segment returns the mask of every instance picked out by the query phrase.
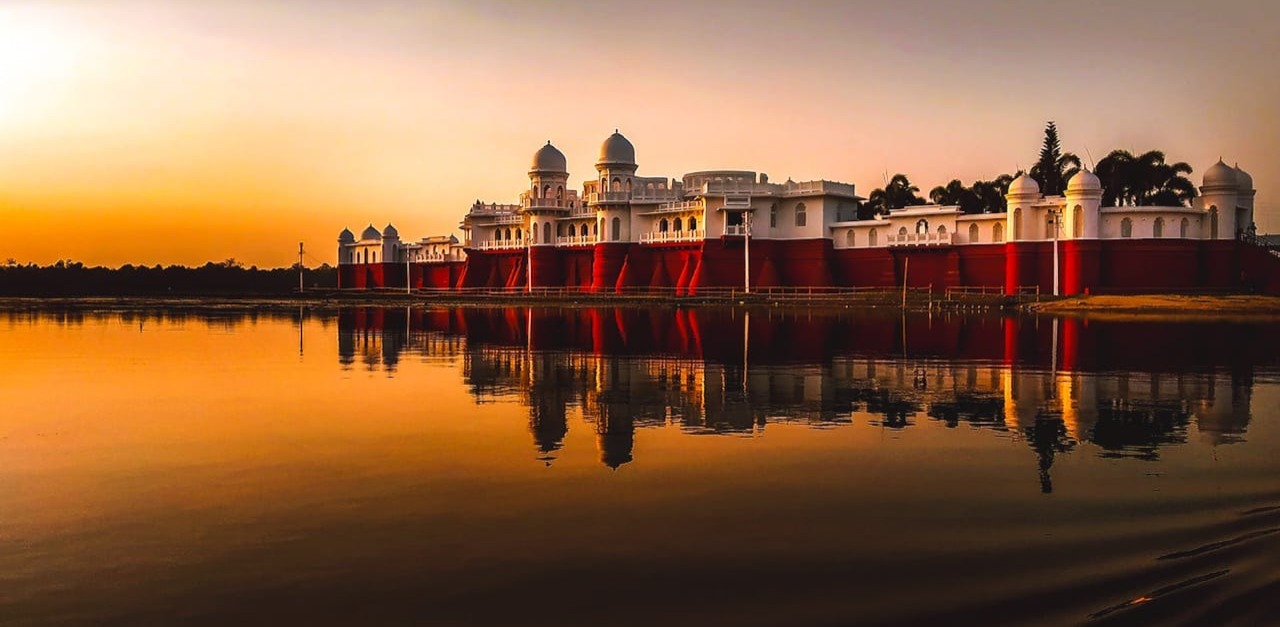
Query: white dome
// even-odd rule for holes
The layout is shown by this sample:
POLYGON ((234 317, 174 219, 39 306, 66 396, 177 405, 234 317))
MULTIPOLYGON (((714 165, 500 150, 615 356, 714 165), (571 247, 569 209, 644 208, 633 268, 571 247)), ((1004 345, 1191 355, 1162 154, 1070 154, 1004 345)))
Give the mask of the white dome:
POLYGON ((363 232, 361 238, 367 240, 380 240, 382 236, 380 232, 374 227, 370 224, 363 232))
POLYGON ((600 155, 597 165, 618 165, 635 166, 635 149, 631 142, 616 131, 604 141, 601 147, 600 155))
POLYGON ((1067 190, 1072 192, 1079 191, 1100 191, 1102 188, 1100 180, 1095 174, 1085 169, 1081 169, 1078 173, 1073 176, 1068 183, 1067 190))
POLYGON ((338 242, 345 244, 354 243, 355 240, 354 235, 349 229, 346 228, 345 227, 338 237, 338 242))
POLYGON ((1203 186, 1208 187, 1228 187, 1233 188, 1237 187, 1239 183, 1237 171, 1233 167, 1226 165, 1221 159, 1205 171, 1203 178, 1203 186))
POLYGON ((555 147, 549 141, 535 153, 531 168, 531 173, 563 174, 567 175, 567 161, 565 155, 555 147))
POLYGON ((382 234, 384 238, 398 238, 398 231, 393 225, 389 223, 383 230, 382 234))
POLYGON ((1250 191, 1254 190, 1252 177, 1237 165, 1235 168, 1237 176, 1238 188, 1242 191, 1250 191))
POLYGON ((1039 184, 1027 174, 1022 174, 1016 178, 1009 184, 1008 195, 1038 195, 1040 191, 1039 184))

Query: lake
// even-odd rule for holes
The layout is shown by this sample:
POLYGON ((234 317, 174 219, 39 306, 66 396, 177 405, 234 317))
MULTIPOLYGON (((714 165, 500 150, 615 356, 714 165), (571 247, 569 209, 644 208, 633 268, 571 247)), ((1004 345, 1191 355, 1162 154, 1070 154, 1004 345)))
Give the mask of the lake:
POLYGON ((9 625, 149 624, 696 625, 997 624, 1266 624, 1280 606, 1280 323, 1151 322, 772 309, 667 309, 398 308, 264 311, 27 311, 0 313, 0 622, 9 625))

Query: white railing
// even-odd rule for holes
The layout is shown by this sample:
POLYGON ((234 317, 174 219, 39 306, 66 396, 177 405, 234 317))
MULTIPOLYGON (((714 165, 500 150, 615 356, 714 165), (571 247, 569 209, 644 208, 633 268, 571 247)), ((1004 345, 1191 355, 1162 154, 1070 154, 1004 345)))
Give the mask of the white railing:
POLYGON ((702 193, 710 195, 771 195, 777 192, 779 188, 777 184, 731 181, 705 181, 702 186, 702 193))
POLYGON ((887 241, 890 245, 903 245, 952 244, 952 233, 935 233, 931 232, 926 234, 910 233, 902 235, 896 235, 892 234, 888 236, 887 241))
POLYGON ((702 200, 690 200, 688 201, 665 203, 651 210, 654 213, 676 213, 690 211, 700 211, 704 208, 704 204, 702 200))
POLYGON ((472 206, 467 215, 470 216, 479 216, 483 217, 516 213, 521 207, 516 204, 495 204, 481 204, 472 206))
POLYGON ((519 240, 487 240, 474 245, 474 248, 481 250, 496 250, 523 249, 525 246, 524 242, 519 240))
POLYGON ((828 181, 808 181, 804 182, 791 182, 783 184, 783 195, 792 196, 818 195, 829 194, 846 195, 851 196, 855 194, 853 185, 828 181))
POLYGON ((642 233, 640 237, 640 243, 659 243, 672 242, 699 241, 705 239, 705 230, 683 230, 681 231, 671 231, 642 233))
POLYGON ((456 261, 460 261, 464 258, 455 255, 437 254, 426 254, 416 256, 413 261, 416 262, 433 262, 456 261))
POLYGON ((747 234, 747 227, 744 225, 738 224, 740 225, 726 225, 724 231, 724 235, 733 236, 743 236, 747 234))
POLYGON ((577 235, 575 236, 565 236, 557 237, 556 242, 557 245, 567 246, 582 245, 592 245, 596 243, 597 238, 593 235, 577 235))
POLYGON ((632 196, 632 192, 620 191, 605 191, 592 193, 587 195, 587 199, 589 203, 612 202, 629 202, 632 196))
POLYGON ((543 198, 533 197, 527 192, 521 196, 521 207, 525 209, 534 208, 568 209, 577 205, 577 198, 543 198))
POLYGON ((682 190, 668 189, 659 189, 637 188, 632 193, 631 200, 641 202, 663 202, 678 201, 682 196, 682 190))

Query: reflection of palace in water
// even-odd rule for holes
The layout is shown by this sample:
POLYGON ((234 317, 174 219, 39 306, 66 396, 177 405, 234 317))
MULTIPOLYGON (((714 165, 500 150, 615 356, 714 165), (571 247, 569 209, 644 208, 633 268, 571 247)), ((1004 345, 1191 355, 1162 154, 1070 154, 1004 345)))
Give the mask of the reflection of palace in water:
POLYGON ((465 381, 478 402, 514 398, 529 408, 530 429, 541 458, 550 463, 569 430, 568 413, 575 407, 595 430, 602 461, 613 468, 630 461, 637 428, 676 425, 690 433, 750 434, 774 422, 826 427, 852 423, 862 415, 886 429, 907 429, 923 416, 952 428, 962 423, 1023 440, 1039 455, 1043 489, 1050 490, 1048 471, 1056 454, 1088 442, 1107 456, 1155 459, 1161 446, 1185 442, 1189 424, 1215 445, 1240 440, 1248 427, 1254 367, 1273 364, 1278 335, 1247 326, 1148 323, 1134 324, 985 316, 909 317, 847 317, 794 312, 697 309, 587 309, 469 308, 446 310, 361 308, 339 313, 339 358, 344 366, 395 371, 405 355, 424 360, 462 360, 465 381))

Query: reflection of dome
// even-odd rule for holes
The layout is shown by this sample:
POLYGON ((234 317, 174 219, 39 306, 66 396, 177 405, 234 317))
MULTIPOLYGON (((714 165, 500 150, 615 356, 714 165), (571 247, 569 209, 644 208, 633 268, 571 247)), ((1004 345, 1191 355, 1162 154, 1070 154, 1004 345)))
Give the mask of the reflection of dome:
POLYGON ((635 149, 631 142, 616 131, 605 140, 601 147, 600 155, 597 165, 620 165, 635 166, 635 149))
POLYGON ((354 243, 355 240, 354 235, 349 229, 344 228, 340 234, 338 240, 339 243, 345 244, 354 243))
POLYGON ((1027 174, 1022 174, 1016 178, 1009 184, 1008 195, 1037 195, 1040 191, 1039 184, 1027 174))
POLYGON ((1093 173, 1085 169, 1082 169, 1069 180, 1067 191, 1098 191, 1102 189, 1100 179, 1093 173))
POLYGON ((535 153, 531 168, 531 173, 567 174, 567 163, 565 155, 555 147, 548 140, 547 144, 542 147, 535 153))
POLYGON ((1235 188, 1238 184, 1238 174, 1235 169, 1227 165, 1221 159, 1205 171, 1203 178, 1203 186, 1208 187, 1228 187, 1235 188))
POLYGON ((1236 170, 1238 186, 1241 191, 1249 191, 1253 190, 1253 182, 1251 176, 1237 165, 1234 169, 1236 170))
POLYGON ((398 231, 393 225, 389 223, 383 230, 382 236, 385 238, 394 238, 398 239, 398 231))
POLYGON ((361 238, 367 240, 380 240, 382 236, 380 232, 374 227, 370 224, 363 232, 361 238))

